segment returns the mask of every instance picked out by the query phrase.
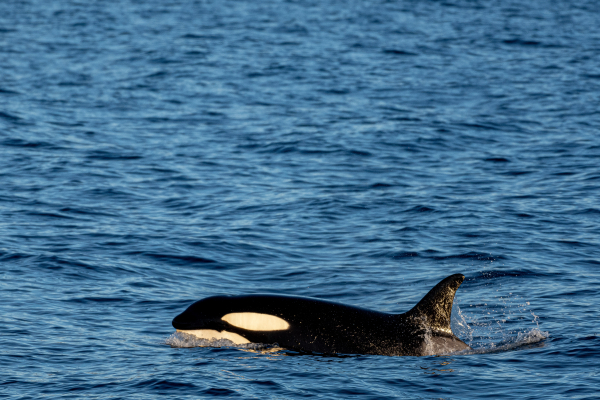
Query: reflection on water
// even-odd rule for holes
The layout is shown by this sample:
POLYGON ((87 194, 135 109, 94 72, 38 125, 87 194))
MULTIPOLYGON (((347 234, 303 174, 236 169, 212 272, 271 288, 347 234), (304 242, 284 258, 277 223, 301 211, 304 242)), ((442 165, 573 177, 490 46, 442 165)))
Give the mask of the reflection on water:
MULTIPOLYGON (((454 372, 454 369, 448 368, 437 368, 431 367, 419 366, 419 368, 423 369, 425 374, 429 374, 434 375, 440 373, 447 373, 454 372)), ((453 362, 454 362, 454 359, 448 359, 443 361, 438 364, 441 367, 445 367, 449 365, 453 362)), ((448 357, 446 356, 437 356, 440 357, 448 357)))

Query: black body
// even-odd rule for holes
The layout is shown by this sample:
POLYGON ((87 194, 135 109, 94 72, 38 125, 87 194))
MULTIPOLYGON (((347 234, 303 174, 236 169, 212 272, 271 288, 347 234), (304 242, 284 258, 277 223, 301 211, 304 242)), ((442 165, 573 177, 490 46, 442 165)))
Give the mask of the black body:
POLYGON ((173 320, 173 326, 179 330, 190 330, 205 329, 234 332, 254 343, 277 343, 284 348, 307 352, 394 355, 422 355, 441 354, 470 348, 453 334, 450 328, 450 318, 454 294, 464 279, 464 275, 456 274, 445 279, 438 284, 411 310, 403 314, 390 314, 313 298, 262 294, 235 296, 214 296, 196 302, 173 320), (244 312, 269 314, 283 319, 289 323, 289 328, 284 330, 264 331, 245 330, 220 319, 227 314, 244 312))

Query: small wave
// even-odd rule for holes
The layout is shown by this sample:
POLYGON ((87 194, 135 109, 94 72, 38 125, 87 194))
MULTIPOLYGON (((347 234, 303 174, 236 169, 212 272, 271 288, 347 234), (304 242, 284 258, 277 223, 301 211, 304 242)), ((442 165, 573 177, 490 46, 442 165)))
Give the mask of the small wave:
POLYGON ((165 344, 175 348, 212 347, 231 347, 244 350, 259 351, 272 351, 279 350, 278 344, 246 343, 248 344, 236 344, 229 340, 225 339, 202 339, 190 334, 182 332, 175 332, 165 340, 165 344))
POLYGON ((174 390, 192 388, 196 387, 194 384, 182 382, 166 381, 168 380, 151 379, 134 384, 133 387, 142 388, 150 388, 164 391, 169 390, 174 390))
POLYGON ((15 115, 3 112, 0 112, 0 118, 13 122, 19 121, 23 119, 15 115))
MULTIPOLYGON (((8 89, 4 89, 0 87, 0 94, 17 95, 21 93, 14 91, 8 89)), ((2 33, 2 29, 0 29, 0 33, 2 33)))
POLYGON ((471 251, 471 252, 460 254, 456 254, 444 256, 437 256, 431 257, 435 260, 440 260, 461 259, 469 259, 481 261, 490 261, 505 260, 507 257, 500 255, 494 255, 491 253, 480 253, 471 251))
POLYGON ((385 188, 392 187, 395 185, 384 183, 375 183, 370 186, 370 188, 385 188))
POLYGON ((34 256, 30 254, 20 253, 15 253, 1 252, 0 250, 0 261, 5 262, 10 261, 14 261, 23 259, 27 259, 32 257, 34 256))
POLYGON ((541 44, 541 42, 532 40, 513 39, 509 39, 507 40, 503 40, 503 43, 512 45, 531 46, 537 46, 541 44))
POLYGON ((167 262, 173 265, 192 264, 198 264, 215 263, 215 261, 210 259, 196 256, 186 255, 179 255, 159 254, 143 252, 144 255, 161 261, 167 262))
POLYGON ((437 211, 433 208, 431 208, 426 206, 420 205, 419 205, 404 211, 405 212, 420 212, 418 213, 424 212, 428 212, 437 211))
POLYGON ((97 160, 137 160, 142 158, 142 156, 135 154, 130 154, 114 152, 102 150, 98 150, 93 152, 87 156, 88 159, 97 160))
MULTIPOLYGON (((0 144, 2 146, 14 147, 27 148, 40 148, 55 149, 59 149, 59 147, 51 144, 47 142, 39 141, 31 141, 15 138, 11 138, 1 141, 0 144)), ((0 118, 4 118, 11 119, 5 113, 0 112, 0 118)), ((15 122, 21 120, 21 118, 15 116, 11 116, 15 122)))
POLYGON ((506 158, 502 157, 492 157, 484 159, 484 161, 501 163, 508 162, 510 162, 510 160, 506 158))
POLYGON ((412 52, 403 50, 391 49, 385 49, 387 50, 383 50, 383 51, 384 54, 388 54, 404 56, 416 56, 419 54, 412 52))

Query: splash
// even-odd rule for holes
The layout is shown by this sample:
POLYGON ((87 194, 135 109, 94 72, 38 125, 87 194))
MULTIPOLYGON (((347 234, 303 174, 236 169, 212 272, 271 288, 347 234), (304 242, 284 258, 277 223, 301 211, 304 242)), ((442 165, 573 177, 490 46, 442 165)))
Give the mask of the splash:
POLYGON ((258 343, 236 344, 227 339, 203 339, 199 338, 194 335, 182 332, 175 332, 165 340, 165 344, 175 348, 211 347, 230 347, 244 350, 257 351, 271 351, 279 349, 278 344, 264 344, 258 343))
MULTIPOLYGON (((511 305, 504 297, 505 307, 500 310, 503 314, 492 316, 492 310, 485 307, 480 315, 475 317, 469 317, 455 304, 452 315, 452 329, 455 335, 463 339, 472 349, 465 350, 454 353, 462 355, 473 354, 483 354, 508 351, 523 347, 536 346, 543 346, 543 341, 550 336, 549 332, 540 330, 538 316, 528 309, 529 302, 511 305), (520 326, 530 318, 528 314, 532 316, 531 323, 536 325, 532 328, 509 329, 516 324, 520 326)), ((487 307, 487 302, 482 305, 487 307)))

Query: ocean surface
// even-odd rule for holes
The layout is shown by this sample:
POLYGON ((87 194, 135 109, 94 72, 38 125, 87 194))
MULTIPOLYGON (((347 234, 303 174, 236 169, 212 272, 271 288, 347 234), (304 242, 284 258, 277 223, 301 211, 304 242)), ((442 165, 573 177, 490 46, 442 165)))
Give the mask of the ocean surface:
POLYGON ((360 399, 480 399, 599 398, 600 374, 600 9, 597 1, 372 0, 76 1, 7 0, 0 2, 0 398, 128 399, 237 397, 247 399, 353 398, 360 399), (440 280, 456 272, 467 276, 456 295, 452 322, 454 333, 475 349, 467 354, 419 357, 303 354, 269 347, 233 347, 221 342, 207 348, 173 334, 172 319, 195 301, 216 294, 271 293, 310 296, 392 313, 406 312, 440 280))

